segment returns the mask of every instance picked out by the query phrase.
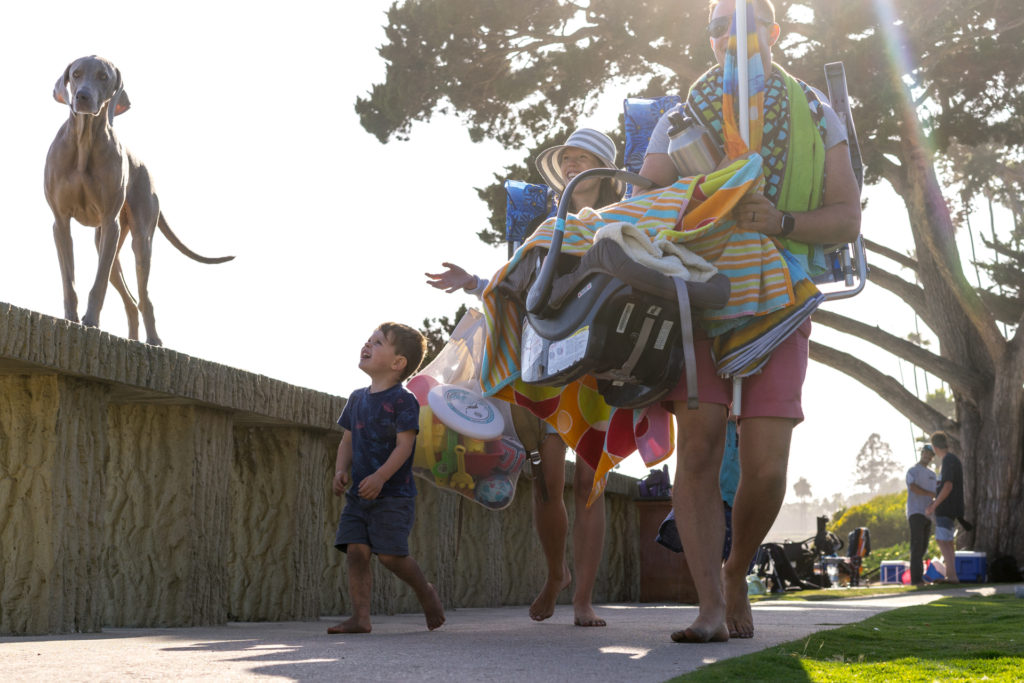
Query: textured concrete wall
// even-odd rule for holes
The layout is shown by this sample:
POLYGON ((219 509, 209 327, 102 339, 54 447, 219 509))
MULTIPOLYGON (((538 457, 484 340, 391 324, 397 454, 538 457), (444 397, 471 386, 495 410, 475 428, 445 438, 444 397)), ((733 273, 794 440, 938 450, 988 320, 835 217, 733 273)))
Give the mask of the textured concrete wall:
POLYGON ((105 560, 104 585, 107 598, 103 623, 139 627, 179 624, 198 625, 224 623, 227 611, 227 574, 222 558, 230 540, 228 523, 229 479, 233 439, 230 413, 193 405, 112 404, 108 413, 109 452, 106 461, 106 508, 108 515, 104 540, 105 560))
MULTIPOLYGON (((343 502, 329 490, 340 433, 335 423, 344 399, 114 336, 0 303, 0 634, 95 632, 105 626, 195 626, 235 620, 302 620, 347 613, 349 602, 343 554, 333 548, 334 533, 343 502)), ((410 549, 448 608, 531 603, 545 579, 545 564, 533 526, 531 481, 521 476, 515 500, 507 510, 493 511, 420 480, 416 522, 410 549)), ((635 601, 640 593, 633 480, 613 474, 606 496, 607 535, 595 596, 596 601, 635 601)), ((420 608, 411 590, 374 562, 373 613, 417 612, 420 608)), ((571 489, 564 494, 572 520, 571 489)), ((571 589, 559 599, 569 602, 571 589)))
POLYGON ((300 429, 278 428, 236 428, 231 479, 231 537, 227 545, 227 558, 229 618, 235 620, 298 620, 316 618, 320 613, 320 587, 327 548, 323 536, 327 487, 333 474, 334 452, 323 439, 317 439, 300 429))
POLYGON ((106 449, 106 388, 73 378, 56 376, 0 375, 0 570, 0 633, 38 633, 99 630, 102 624, 101 553, 104 522, 103 505, 103 454, 106 449))

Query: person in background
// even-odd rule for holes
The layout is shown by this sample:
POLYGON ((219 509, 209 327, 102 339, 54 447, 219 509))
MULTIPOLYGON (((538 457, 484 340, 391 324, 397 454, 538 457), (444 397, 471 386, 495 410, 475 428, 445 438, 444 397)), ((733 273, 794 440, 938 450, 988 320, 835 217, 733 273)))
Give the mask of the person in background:
POLYGON ((959 580, 956 570, 955 553, 955 534, 954 527, 957 519, 964 517, 964 489, 962 464, 959 458, 948 450, 948 436, 943 431, 938 431, 931 435, 931 443, 937 456, 941 459, 941 476, 934 501, 926 509, 925 514, 935 517, 935 538, 943 557, 945 568, 945 577, 939 582, 957 584, 959 580))
POLYGON ((921 448, 919 461, 906 472, 907 495, 906 510, 910 532, 910 566, 911 584, 917 586, 924 584, 923 573, 923 562, 931 532, 931 520, 926 511, 935 496, 936 486, 936 475, 929 467, 935 455, 933 447, 928 443, 921 448))
MULTIPOLYGON (((669 396, 677 419, 677 468, 673 489, 673 504, 676 521, 700 601, 697 619, 689 626, 670 635, 675 642, 699 643, 754 637, 753 618, 747 594, 746 575, 751 562, 777 516, 784 496, 792 429, 802 420, 801 391, 807 367, 810 326, 809 319, 777 347, 760 373, 744 379, 739 420, 743 438, 740 447, 741 474, 732 515, 732 550, 723 567, 719 555, 724 533, 718 478, 727 416, 732 398, 731 381, 716 376, 708 338, 696 339, 700 408, 688 411, 685 401, 684 380, 669 396)), ((764 233, 792 253, 810 275, 810 257, 821 251, 818 245, 851 242, 860 231, 860 198, 844 129, 835 113, 808 87, 772 63, 771 50, 781 35, 770 0, 751 0, 756 18, 749 30, 757 32, 766 83, 764 119, 776 121, 771 131, 766 125, 760 152, 765 161, 765 192, 748 194, 737 203, 732 215, 740 231, 764 233), (803 172, 809 167, 802 159, 822 159, 823 173, 803 172), (782 116, 790 125, 779 125, 782 116)), ((713 0, 710 5, 709 40, 718 64, 692 85, 686 101, 711 117, 704 122, 721 124, 722 80, 736 0, 713 0)), ((669 111, 655 127, 640 173, 661 188, 675 182, 679 175, 668 153, 669 111)))
MULTIPOLYGON (((535 526, 547 563, 547 580, 528 611, 532 619, 541 621, 553 616, 559 593, 571 584, 572 578, 566 559, 566 548, 568 533, 568 514, 562 495, 565 483, 566 445, 553 429, 541 421, 545 435, 540 446, 542 476, 533 482, 533 503, 535 526)), ((578 457, 574 467, 573 487, 575 514, 573 529, 573 551, 576 586, 573 598, 574 624, 578 626, 605 626, 606 622, 594 612, 592 595, 603 550, 605 527, 605 508, 603 496, 588 508, 586 504, 596 471, 578 457)), ((615 168, 616 146, 609 137, 591 128, 579 128, 571 134, 564 144, 546 149, 538 155, 535 164, 545 182, 559 195, 576 175, 593 168, 615 168)), ((578 183, 569 199, 571 212, 577 213, 585 208, 601 208, 622 199, 625 189, 621 182, 610 178, 589 178, 578 183)), ((431 286, 451 293, 460 289, 479 297, 489 282, 452 263, 444 262, 445 271, 426 275, 431 286)))
POLYGON ((352 617, 327 629, 328 634, 370 633, 370 607, 372 583, 371 556, 375 553, 383 565, 413 589, 423 609, 428 629, 433 630, 445 623, 443 607, 435 588, 425 578, 419 566, 409 553, 408 540, 414 521, 416 489, 412 472, 412 457, 419 426, 419 405, 414 395, 402 386, 402 382, 416 371, 425 353, 426 341, 416 329, 396 323, 384 323, 374 331, 361 350, 359 366, 370 378, 371 386, 354 391, 337 421, 344 431, 338 451, 332 488, 336 496, 345 495, 345 503, 336 533, 335 547, 346 554, 352 617))

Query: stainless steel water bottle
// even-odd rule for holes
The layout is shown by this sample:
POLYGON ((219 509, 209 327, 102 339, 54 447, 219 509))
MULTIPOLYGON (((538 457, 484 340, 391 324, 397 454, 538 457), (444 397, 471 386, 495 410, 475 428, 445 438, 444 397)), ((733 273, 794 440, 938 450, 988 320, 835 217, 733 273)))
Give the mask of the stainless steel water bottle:
POLYGON ((670 127, 668 153, 681 177, 685 177, 706 174, 714 170, 724 156, 713 140, 709 131, 694 118, 686 115, 679 111, 674 111, 669 116, 670 127))

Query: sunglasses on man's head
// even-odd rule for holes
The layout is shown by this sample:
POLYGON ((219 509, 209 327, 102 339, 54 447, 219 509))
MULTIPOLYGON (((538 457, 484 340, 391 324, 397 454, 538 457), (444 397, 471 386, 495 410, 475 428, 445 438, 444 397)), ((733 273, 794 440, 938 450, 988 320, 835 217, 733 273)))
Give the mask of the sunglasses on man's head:
MULTIPOLYGON (((721 38, 728 34, 733 20, 733 15, 721 16, 714 19, 707 25, 707 31, 710 37, 716 39, 721 38)), ((756 21, 766 27, 771 27, 774 22, 769 19, 758 17, 756 21)))

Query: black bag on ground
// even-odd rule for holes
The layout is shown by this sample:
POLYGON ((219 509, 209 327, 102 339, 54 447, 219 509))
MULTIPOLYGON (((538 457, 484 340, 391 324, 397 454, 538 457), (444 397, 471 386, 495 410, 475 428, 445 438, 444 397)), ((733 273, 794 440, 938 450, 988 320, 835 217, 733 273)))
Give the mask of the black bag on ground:
POLYGON ((1022 574, 1015 558, 1010 555, 1003 555, 994 559, 989 567, 989 578, 992 582, 1003 583, 1015 583, 1024 580, 1022 574))

